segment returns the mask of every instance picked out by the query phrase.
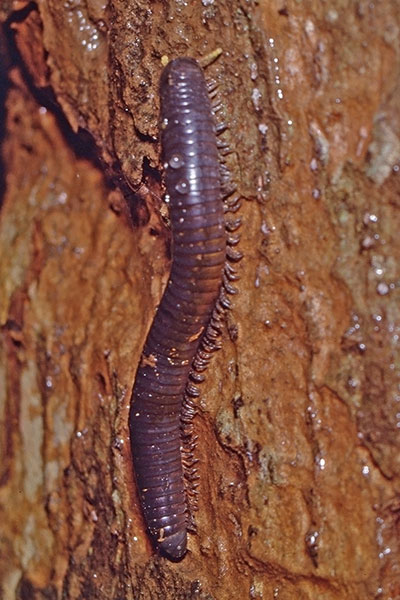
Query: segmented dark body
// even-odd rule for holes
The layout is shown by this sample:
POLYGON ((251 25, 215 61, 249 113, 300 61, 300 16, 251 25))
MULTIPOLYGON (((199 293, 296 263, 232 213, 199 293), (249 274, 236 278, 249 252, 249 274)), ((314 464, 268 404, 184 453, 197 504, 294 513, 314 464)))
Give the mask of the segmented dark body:
POLYGON ((133 391, 130 418, 130 435, 134 467, 144 515, 152 539, 161 552, 172 559, 180 559, 186 551, 188 518, 182 463, 182 433, 181 414, 183 397, 193 359, 204 331, 209 321, 220 291, 226 252, 226 240, 223 204, 221 199, 219 158, 212 110, 202 69, 194 59, 180 58, 170 62, 164 70, 160 83, 161 105, 161 136, 167 193, 169 197, 173 241, 171 274, 145 344, 133 391))

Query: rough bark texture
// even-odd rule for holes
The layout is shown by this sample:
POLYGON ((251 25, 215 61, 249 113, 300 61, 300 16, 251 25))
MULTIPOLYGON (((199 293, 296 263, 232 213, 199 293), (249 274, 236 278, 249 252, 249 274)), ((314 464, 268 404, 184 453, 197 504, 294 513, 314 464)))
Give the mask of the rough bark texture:
POLYGON ((40 0, 36 3, 2 1, 0 11, 5 29, 1 44, 5 111, 1 110, 2 150, 0 236, 0 422, 0 594, 5 600, 103 598, 121 599, 240 598, 393 600, 400 597, 400 270, 400 58, 398 2, 324 2, 146 2, 117 0, 40 0), (200 57, 220 45, 225 52, 206 72, 218 81, 234 153, 227 158, 243 198, 239 292, 227 324, 222 352, 216 355, 202 388, 201 413, 197 420, 201 483, 197 534, 190 537, 188 555, 177 565, 155 556, 145 532, 132 475, 127 426, 128 403, 142 346, 169 271, 169 235, 161 200, 158 130, 158 85, 162 55, 200 57))

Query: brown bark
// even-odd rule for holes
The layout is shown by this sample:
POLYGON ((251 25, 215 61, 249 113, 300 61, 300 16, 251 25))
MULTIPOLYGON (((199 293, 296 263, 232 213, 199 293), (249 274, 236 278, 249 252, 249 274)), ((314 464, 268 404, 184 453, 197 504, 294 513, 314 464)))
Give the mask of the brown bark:
POLYGON ((400 597, 400 358, 400 241, 400 76, 399 19, 397 2, 341 2, 192 2, 162 3, 86 0, 40 0, 36 3, 3 2, 0 11, 3 21, 2 62, 9 65, 2 150, 4 195, 0 216, 1 435, 0 440, 0 596, 6 600, 40 598, 165 598, 392 599, 400 597), (158 83, 162 55, 201 57, 220 45, 225 53, 207 69, 207 75, 217 79, 233 152, 227 159, 242 198, 240 288, 227 322, 222 351, 215 355, 202 388, 201 411, 196 421, 201 489, 196 535, 190 536, 188 556, 175 565, 155 555, 147 539, 132 476, 127 424, 130 394, 141 349, 168 274, 170 237, 161 202, 158 132, 158 83))

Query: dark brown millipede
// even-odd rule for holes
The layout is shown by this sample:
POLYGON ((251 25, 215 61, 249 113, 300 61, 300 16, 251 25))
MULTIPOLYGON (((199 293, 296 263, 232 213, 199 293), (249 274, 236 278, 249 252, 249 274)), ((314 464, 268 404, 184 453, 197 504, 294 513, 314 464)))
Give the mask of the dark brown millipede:
MULTIPOLYGON (((225 128, 223 124, 216 126, 209 94, 210 88, 197 61, 190 58, 178 58, 170 62, 163 71, 160 84, 161 108, 161 139, 166 188, 172 229, 172 264, 169 280, 145 342, 133 389, 129 421, 131 446, 135 473, 144 516, 153 543, 163 555, 173 560, 183 558, 187 547, 187 531, 190 524, 189 506, 196 494, 197 469, 194 465, 192 424, 198 392, 197 383, 201 382, 212 352, 219 347, 219 338, 225 311, 231 305, 227 294, 235 291, 230 282, 237 278, 234 268, 226 259, 234 261, 242 257, 232 246, 238 239, 228 233, 238 226, 240 220, 233 221, 225 228, 223 195, 228 175, 219 158, 217 131, 225 128)), ((235 197, 224 209, 236 211, 239 201, 235 197)))

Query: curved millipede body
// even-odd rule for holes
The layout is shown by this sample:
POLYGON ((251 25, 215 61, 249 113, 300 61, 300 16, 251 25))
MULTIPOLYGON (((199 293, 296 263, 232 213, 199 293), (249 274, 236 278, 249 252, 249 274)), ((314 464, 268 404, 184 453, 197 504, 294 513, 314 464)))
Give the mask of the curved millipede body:
MULTIPOLYGON (((161 137, 167 194, 169 198, 173 240, 171 274, 145 343, 133 390, 130 417, 130 438, 135 472, 144 515, 149 532, 157 548, 168 558, 179 559, 186 553, 188 512, 184 481, 185 452, 182 440, 186 424, 192 414, 192 407, 188 398, 184 409, 185 387, 188 394, 196 395, 196 389, 189 379, 193 361, 207 326, 210 326, 223 280, 226 251, 226 239, 223 202, 221 196, 221 176, 215 124, 203 71, 194 59, 180 58, 170 62, 163 71, 160 84, 161 104, 161 137)), ((208 362, 207 344, 197 360, 198 369, 208 362)))

